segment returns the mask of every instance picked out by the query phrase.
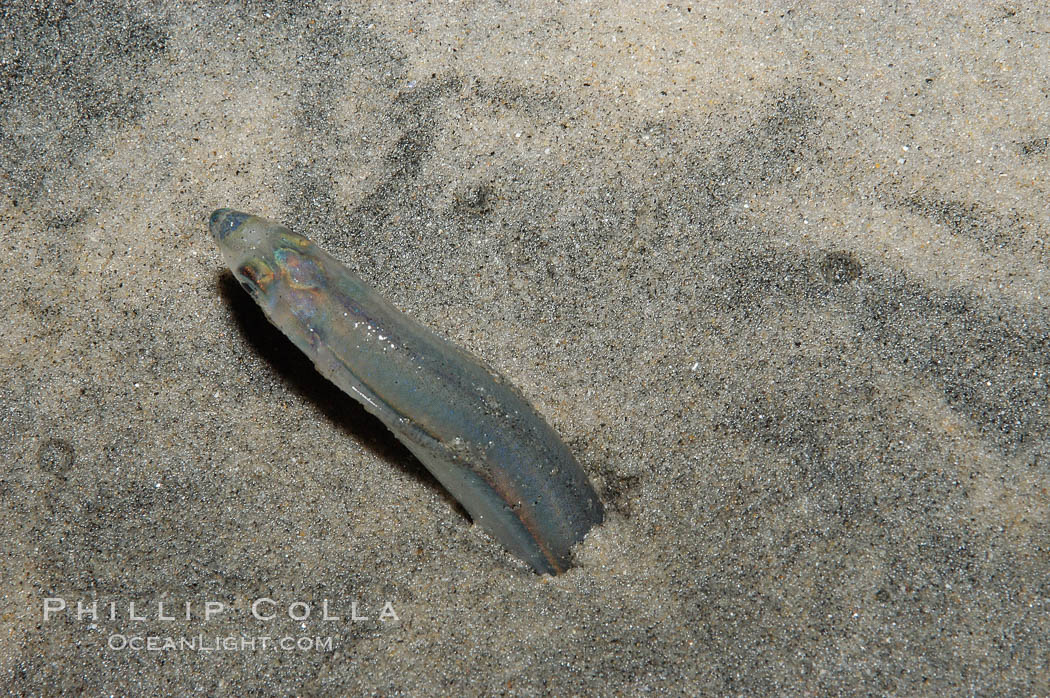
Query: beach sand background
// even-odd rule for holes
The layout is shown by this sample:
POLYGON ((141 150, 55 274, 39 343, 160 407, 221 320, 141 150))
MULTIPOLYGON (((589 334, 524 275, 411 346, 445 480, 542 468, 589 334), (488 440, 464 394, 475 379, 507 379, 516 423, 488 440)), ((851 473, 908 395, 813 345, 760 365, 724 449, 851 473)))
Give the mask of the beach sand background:
POLYGON ((1050 9, 1029 3, 580 3, 429 2, 197 5, 10 2, 0 10, 0 261, 10 284, 0 296, 0 682, 12 691, 113 693, 722 694, 1046 695, 1050 690, 1050 272, 1050 9), (607 503, 608 519, 578 549, 579 566, 559 578, 538 578, 481 532, 384 428, 317 375, 230 278, 206 229, 207 215, 222 205, 270 216, 317 240, 405 311, 506 373, 565 438, 607 503), (200 638, 215 651, 132 649, 121 641, 200 638), (315 641, 312 649, 261 647, 261 637, 315 641), (44 618, 46 598, 68 606, 44 618), (258 644, 227 650, 224 637, 258 644), (98 619, 75 611, 96 601, 98 619), (209 601, 226 610, 205 619, 209 601))

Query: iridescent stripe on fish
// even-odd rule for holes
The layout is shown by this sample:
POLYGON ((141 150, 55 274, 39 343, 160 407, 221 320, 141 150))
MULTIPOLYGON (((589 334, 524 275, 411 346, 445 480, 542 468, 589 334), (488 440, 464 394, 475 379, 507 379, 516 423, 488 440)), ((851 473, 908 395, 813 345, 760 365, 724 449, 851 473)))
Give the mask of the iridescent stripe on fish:
POLYGON ((210 229, 235 277, 261 307, 269 320, 312 360, 318 371, 381 420, 455 497, 478 524, 539 573, 560 574, 572 565, 572 546, 603 519, 603 507, 583 470, 560 438, 515 387, 494 370, 396 309, 332 256, 306 238, 270 220, 222 208, 211 215, 210 229))

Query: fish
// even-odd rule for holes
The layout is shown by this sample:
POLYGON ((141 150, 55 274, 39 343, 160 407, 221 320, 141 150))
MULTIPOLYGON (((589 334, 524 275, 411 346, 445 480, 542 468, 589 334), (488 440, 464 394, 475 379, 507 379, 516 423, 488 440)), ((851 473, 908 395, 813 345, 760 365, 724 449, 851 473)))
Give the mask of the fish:
POLYGON ((262 309, 266 317, 306 355, 320 373, 380 420, 463 506, 474 521, 538 574, 558 575, 573 566, 573 547, 604 519, 604 507, 588 477, 564 442, 516 387, 487 364, 397 309, 343 264, 307 238, 274 221, 223 207, 211 213, 209 229, 234 277, 262 309))

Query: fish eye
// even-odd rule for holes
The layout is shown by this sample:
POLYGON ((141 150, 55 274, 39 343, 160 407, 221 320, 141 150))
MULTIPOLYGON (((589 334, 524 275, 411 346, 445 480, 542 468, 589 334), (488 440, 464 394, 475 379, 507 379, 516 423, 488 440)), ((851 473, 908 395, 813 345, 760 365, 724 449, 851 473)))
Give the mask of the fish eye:
POLYGON ((235 276, 241 287, 250 294, 253 298, 259 296, 260 290, 257 268, 250 264, 244 264, 237 269, 235 276))

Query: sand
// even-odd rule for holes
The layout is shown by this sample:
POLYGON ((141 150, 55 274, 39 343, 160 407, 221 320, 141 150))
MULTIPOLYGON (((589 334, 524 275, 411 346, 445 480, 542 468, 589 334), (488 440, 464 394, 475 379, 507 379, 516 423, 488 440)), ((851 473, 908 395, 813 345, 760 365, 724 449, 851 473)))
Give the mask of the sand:
POLYGON ((1045 695, 1050 693, 1050 259, 1050 11, 1027 4, 731 3, 422 3, 236 6, 6 3, 0 13, 0 262, 13 285, 0 296, 0 683, 13 693, 168 694, 714 694, 1045 695), (316 374, 232 280, 207 232, 206 217, 220 205, 270 216, 317 240, 403 310, 506 373, 567 441, 607 503, 608 518, 577 550, 578 567, 557 578, 535 576, 480 529, 383 427, 316 374))

